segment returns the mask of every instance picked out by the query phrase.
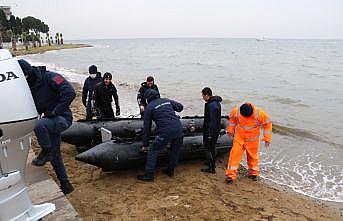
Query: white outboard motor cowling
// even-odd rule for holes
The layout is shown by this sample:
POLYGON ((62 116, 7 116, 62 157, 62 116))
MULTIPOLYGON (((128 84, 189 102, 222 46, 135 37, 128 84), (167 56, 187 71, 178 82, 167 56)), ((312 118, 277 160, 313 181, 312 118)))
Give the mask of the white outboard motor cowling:
POLYGON ((55 205, 50 203, 39 205, 32 205, 31 201, 28 195, 27 189, 23 181, 23 175, 25 170, 28 153, 30 146, 30 141, 33 129, 37 120, 37 113, 32 96, 24 75, 16 59, 14 59, 8 50, 0 49, 0 141, 0 221, 17 220, 37 220, 52 212, 55 208, 55 205))

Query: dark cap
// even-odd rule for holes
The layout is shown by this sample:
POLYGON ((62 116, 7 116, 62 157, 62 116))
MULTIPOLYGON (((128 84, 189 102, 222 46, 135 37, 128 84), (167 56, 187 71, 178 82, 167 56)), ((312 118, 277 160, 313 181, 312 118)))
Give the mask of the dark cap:
POLYGON ((251 104, 246 103, 242 105, 241 104, 240 111, 241 115, 243 115, 245 117, 250 117, 253 113, 253 108, 251 104))
POLYGON ((147 82, 151 82, 154 81, 154 77, 150 76, 147 77, 147 82))
POLYGON ((112 80, 112 74, 108 72, 107 72, 103 75, 103 79, 108 79, 112 80))
POLYGON ((89 74, 97 74, 97 66, 93 65, 89 66, 89 74))

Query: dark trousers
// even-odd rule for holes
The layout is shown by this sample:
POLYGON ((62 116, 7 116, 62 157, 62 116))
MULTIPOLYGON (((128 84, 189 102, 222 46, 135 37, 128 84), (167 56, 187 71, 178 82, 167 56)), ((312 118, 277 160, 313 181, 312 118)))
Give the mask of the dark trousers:
POLYGON ((216 154, 217 156, 216 149, 216 145, 218 138, 218 134, 215 135, 209 139, 208 138, 204 139, 204 145, 207 149, 206 157, 208 161, 209 167, 211 169, 215 169, 216 167, 216 154))
POLYGON ((47 151, 51 151, 53 158, 51 163, 59 181, 64 181, 68 180, 68 178, 63 161, 60 149, 61 137, 61 132, 67 129, 71 124, 71 122, 68 122, 62 115, 57 117, 49 118, 43 118, 39 120, 36 125, 34 130, 38 140, 38 142, 42 148, 47 151))
POLYGON ((87 120, 91 120, 93 118, 93 114, 92 110, 91 101, 89 101, 91 100, 87 101, 86 112, 86 118, 87 120))
POLYGON ((107 107, 100 108, 100 115, 101 119, 113 119, 115 118, 113 110, 111 106, 107 107))
POLYGON ((177 163, 179 156, 181 147, 183 143, 183 136, 174 138, 165 138, 158 136, 157 135, 155 139, 153 142, 151 147, 148 152, 147 160, 145 168, 146 172, 154 172, 159 152, 164 148, 166 147, 169 142, 170 142, 171 151, 169 156, 168 169, 173 170, 175 167, 177 163))

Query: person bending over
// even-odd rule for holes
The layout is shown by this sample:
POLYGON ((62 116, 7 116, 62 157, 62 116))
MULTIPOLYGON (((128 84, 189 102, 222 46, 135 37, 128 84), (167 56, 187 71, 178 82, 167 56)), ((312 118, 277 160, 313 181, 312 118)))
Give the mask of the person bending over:
POLYGON ((59 74, 46 70, 45 67, 36 67, 32 66, 25 60, 22 59, 18 61, 29 85, 36 108, 40 117, 35 126, 34 131, 37 138, 38 142, 42 149, 36 158, 32 162, 33 165, 38 166, 43 166, 47 162, 51 163, 59 181, 61 190, 65 194, 71 193, 74 189, 72 185, 69 181, 63 161, 60 149, 61 137, 61 133, 69 127, 72 123, 72 113, 69 107, 76 95, 74 90, 70 83, 65 78, 59 74))
POLYGON ((147 160, 145 168, 145 173, 137 176, 138 179, 144 181, 153 181, 156 163, 159 152, 170 143, 171 151, 169 159, 168 168, 162 171, 170 177, 174 176, 174 169, 177 163, 180 151, 183 141, 183 129, 179 117, 175 113, 175 111, 180 112, 183 110, 182 104, 172 100, 161 98, 158 92, 153 89, 148 89, 144 96, 148 103, 144 112, 144 119, 143 142, 142 150, 146 150, 149 145, 149 140, 151 129, 152 121, 154 121, 156 125, 156 136, 147 155, 147 160))

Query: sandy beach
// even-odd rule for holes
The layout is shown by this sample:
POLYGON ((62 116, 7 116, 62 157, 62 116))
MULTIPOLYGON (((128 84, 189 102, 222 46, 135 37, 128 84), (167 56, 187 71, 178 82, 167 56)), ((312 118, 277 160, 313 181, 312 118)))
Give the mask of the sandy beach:
POLYGON ((31 47, 27 50, 26 51, 24 47, 19 48, 17 51, 13 51, 11 48, 10 51, 13 56, 19 56, 31 54, 40 54, 49 51, 59 50, 66 49, 72 49, 79 48, 92 47, 91 45, 83 44, 70 44, 56 45, 54 44, 50 46, 46 45, 41 47, 37 47, 31 48, 31 47))
MULTIPOLYGON (((343 220, 343 203, 328 203, 297 194, 283 187, 271 185, 262 180, 254 182, 247 178, 246 173, 242 170, 238 181, 231 185, 226 185, 224 177, 224 160, 219 160, 217 174, 213 175, 201 173, 200 170, 203 166, 202 161, 180 163, 177 168, 175 178, 170 178, 161 173, 163 166, 158 166, 155 183, 142 183, 136 180, 136 175, 144 171, 143 169, 135 170, 126 170, 109 173, 103 173, 99 168, 76 161, 74 158, 77 153, 74 146, 63 142, 62 147, 63 158, 71 181, 76 190, 67 197, 82 218, 86 220, 270 220, 343 220)), ((80 85, 73 84, 77 91, 77 96, 72 105, 75 120, 83 118, 84 111, 80 95, 80 85)), ((47 168, 51 176, 57 180, 49 164, 47 168)))

